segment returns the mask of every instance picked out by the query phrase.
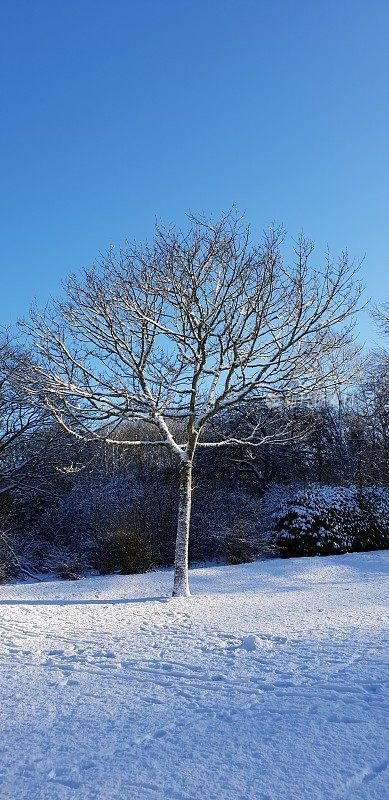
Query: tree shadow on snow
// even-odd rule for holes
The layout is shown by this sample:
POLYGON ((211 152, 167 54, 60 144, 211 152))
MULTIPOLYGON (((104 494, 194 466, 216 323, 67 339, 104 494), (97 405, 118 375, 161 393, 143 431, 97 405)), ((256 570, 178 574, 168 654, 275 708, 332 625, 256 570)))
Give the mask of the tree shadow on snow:
POLYGON ((122 604, 122 605, 154 602, 165 603, 170 599, 166 596, 151 596, 149 597, 127 598, 105 599, 61 599, 57 598, 43 599, 15 599, 0 600, 0 606, 68 606, 91 605, 100 605, 105 606, 122 604))

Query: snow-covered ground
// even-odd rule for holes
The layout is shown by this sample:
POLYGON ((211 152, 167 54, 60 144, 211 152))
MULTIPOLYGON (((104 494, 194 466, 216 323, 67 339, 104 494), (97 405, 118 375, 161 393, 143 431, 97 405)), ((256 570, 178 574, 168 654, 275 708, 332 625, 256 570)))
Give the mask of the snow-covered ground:
POLYGON ((389 552, 326 558, 267 561, 239 567, 218 567, 191 571, 192 598, 170 600, 171 572, 162 571, 143 576, 91 578, 72 583, 58 582, 0 587, 1 651, 1 681, 0 800, 218 800, 383 800, 388 797, 388 659, 387 611, 389 552))

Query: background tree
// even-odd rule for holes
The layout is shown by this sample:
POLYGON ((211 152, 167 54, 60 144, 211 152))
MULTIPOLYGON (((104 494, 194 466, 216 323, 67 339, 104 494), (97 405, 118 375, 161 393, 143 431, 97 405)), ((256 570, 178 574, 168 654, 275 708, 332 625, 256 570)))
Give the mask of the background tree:
POLYGON ((358 387, 356 397, 355 412, 359 417, 361 463, 359 483, 389 486, 389 379, 388 364, 373 355, 368 360, 365 366, 363 379, 358 387))
POLYGON ((20 385, 20 381, 15 380, 16 372, 22 367, 22 356, 16 350, 6 333, 0 333, 0 458, 13 444, 16 440, 24 435, 27 430, 31 430, 36 424, 38 417, 42 414, 33 405, 20 385))
POLYGON ((5 332, 0 337, 0 495, 23 485, 32 466, 36 462, 37 454, 36 448, 28 449, 23 446, 43 425, 43 419, 48 419, 48 413, 32 400, 25 388, 24 383, 28 361, 27 355, 21 351, 5 332))
MULTIPOLYGON (((66 448, 63 432, 54 421, 52 416, 31 394, 26 385, 25 379, 31 367, 29 355, 4 333, 0 338, 0 498, 16 491, 27 494, 32 492, 50 495, 52 489, 54 465, 59 466, 59 453, 62 459, 66 448)), ((68 444, 69 452, 72 447, 68 444)))
POLYGON ((290 423, 280 424, 284 414, 273 413, 274 426, 251 420, 249 405, 253 400, 273 408, 332 389, 350 376, 350 326, 343 326, 355 309, 361 289, 355 283, 356 266, 344 252, 335 262, 328 255, 322 268, 312 266, 313 244, 303 236, 298 239, 290 266, 282 256, 283 230, 273 229, 255 245, 248 227, 232 212, 214 224, 191 216, 189 232, 158 228, 153 243, 142 246, 129 245, 116 255, 112 249, 100 265, 68 281, 66 299, 50 305, 43 314, 33 310, 30 330, 40 362, 31 368, 29 387, 65 430, 81 440, 102 440, 126 447, 169 448, 179 466, 179 496, 173 596, 188 595, 188 551, 194 454, 200 448, 246 445, 252 447, 279 441, 290 435, 290 423), (220 421, 230 414, 238 421, 222 437, 220 421), (124 438, 120 433, 124 423, 129 434, 124 438))
POLYGON ((384 335, 386 339, 389 339, 389 299, 387 301, 375 307, 373 311, 373 316, 379 328, 384 335))
POLYGON ((369 354, 364 363, 363 376, 359 383, 356 394, 355 417, 359 417, 360 467, 359 483, 370 483, 389 486, 389 353, 387 347, 389 339, 389 301, 373 310, 373 317, 377 324, 378 329, 383 335, 382 345, 369 354))

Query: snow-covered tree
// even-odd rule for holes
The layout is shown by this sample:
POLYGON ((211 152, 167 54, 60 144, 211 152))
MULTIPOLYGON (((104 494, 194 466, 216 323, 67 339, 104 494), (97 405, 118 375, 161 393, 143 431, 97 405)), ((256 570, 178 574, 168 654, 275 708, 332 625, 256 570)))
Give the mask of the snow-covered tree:
POLYGON ((173 596, 188 596, 188 547, 191 509, 193 460, 197 449, 243 444, 254 448, 290 435, 289 425, 273 413, 274 427, 263 426, 261 418, 251 425, 250 404, 254 401, 277 409, 278 403, 292 402, 339 385, 350 373, 350 319, 361 291, 355 281, 356 266, 344 252, 335 262, 327 255, 321 267, 312 266, 313 244, 301 235, 295 246, 291 265, 282 257, 283 230, 273 228, 255 245, 250 230, 235 213, 229 213, 216 223, 190 216, 190 229, 183 233, 174 228, 158 228, 153 242, 142 246, 129 245, 117 254, 111 249, 102 263, 67 282, 65 299, 48 306, 43 314, 34 309, 29 327, 38 355, 29 377, 29 387, 65 430, 82 440, 102 440, 126 447, 168 448, 179 465, 179 499, 173 596), (221 438, 217 421, 239 409, 239 426, 221 438))

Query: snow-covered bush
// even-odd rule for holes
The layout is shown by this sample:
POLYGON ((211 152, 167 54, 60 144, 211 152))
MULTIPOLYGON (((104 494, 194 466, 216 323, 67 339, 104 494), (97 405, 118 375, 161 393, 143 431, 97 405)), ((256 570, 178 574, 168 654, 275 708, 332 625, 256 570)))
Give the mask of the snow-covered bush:
POLYGON ((281 554, 287 557, 292 556, 327 555, 355 551, 381 549, 389 547, 389 488, 367 487, 360 489, 353 487, 323 487, 313 486, 302 492, 297 493, 294 497, 282 504, 274 516, 274 537, 281 554))
POLYGON ((360 536, 357 539, 355 549, 360 550, 384 549, 389 547, 389 489, 380 487, 364 487, 358 494, 359 505, 363 516, 364 524, 361 528, 360 536))

